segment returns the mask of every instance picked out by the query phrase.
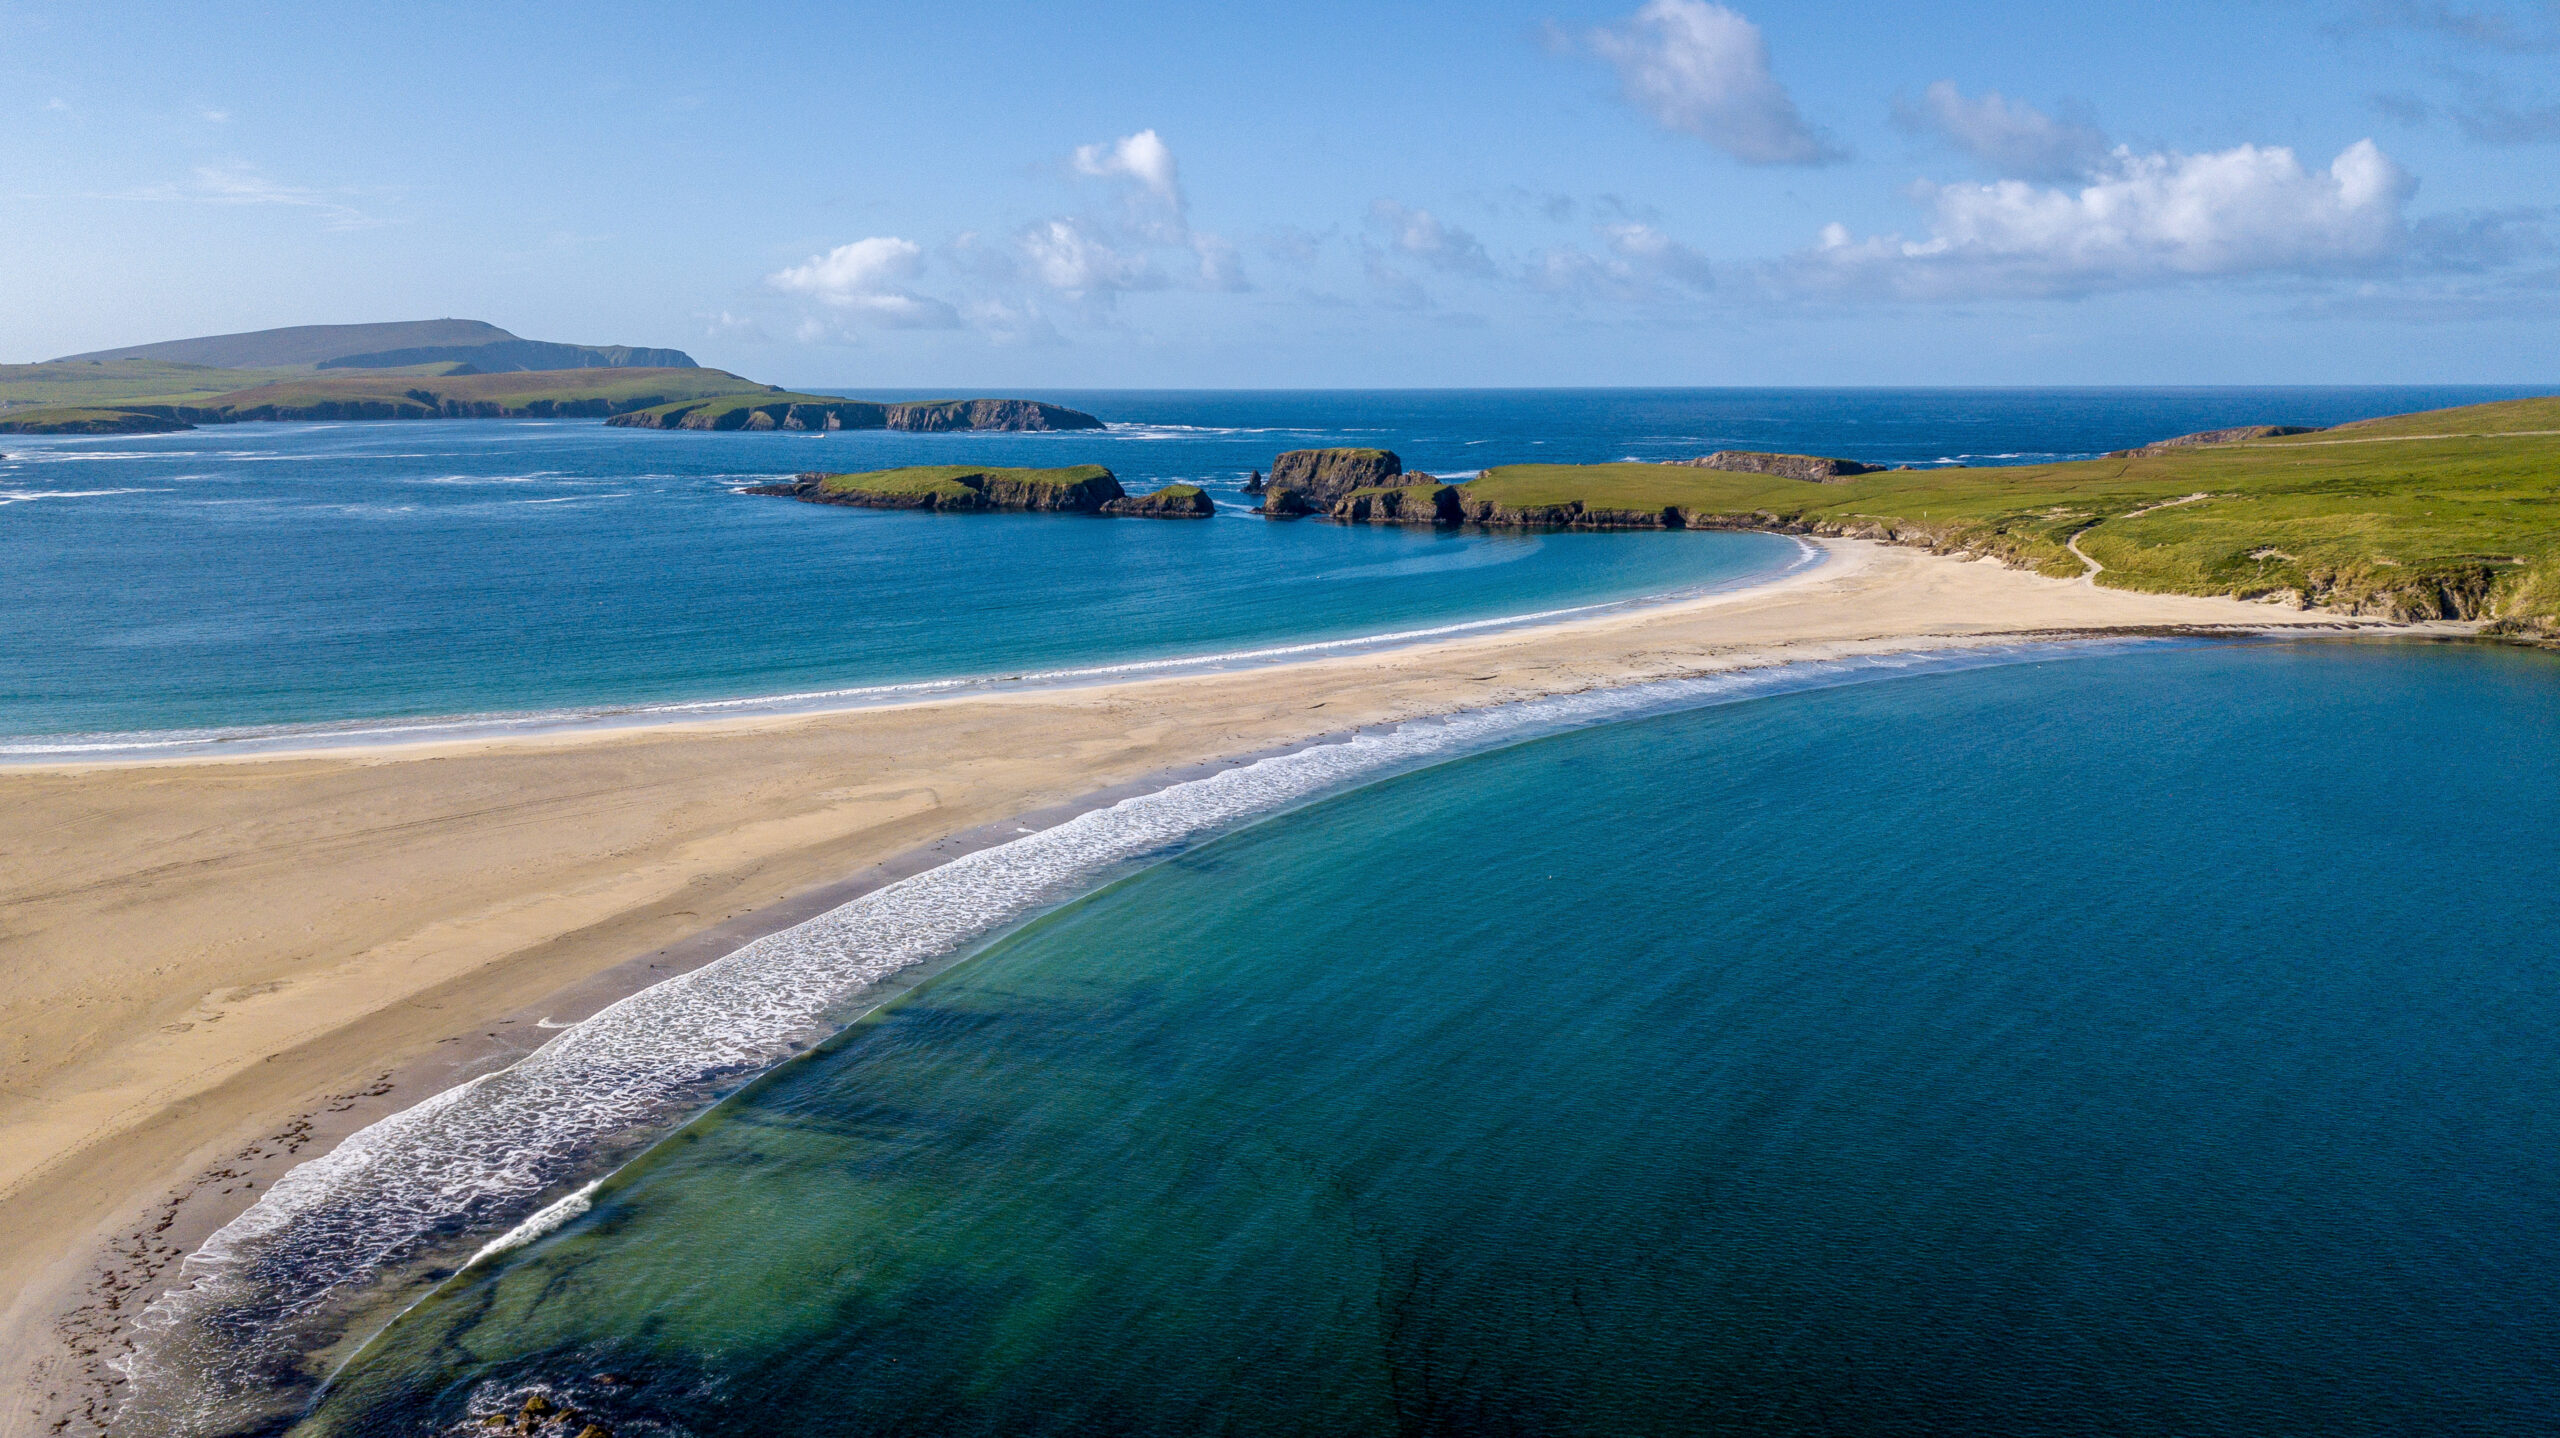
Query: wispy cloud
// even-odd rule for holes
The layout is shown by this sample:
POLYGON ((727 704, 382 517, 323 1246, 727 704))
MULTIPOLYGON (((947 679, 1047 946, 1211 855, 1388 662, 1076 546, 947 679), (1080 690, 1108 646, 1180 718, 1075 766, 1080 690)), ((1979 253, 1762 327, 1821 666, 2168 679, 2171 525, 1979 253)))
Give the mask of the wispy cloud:
POLYGON ((1616 68, 1624 100, 1668 129, 1694 135, 1744 163, 1759 165, 1821 165, 1847 158, 1847 152, 1806 120, 1771 70, 1769 50, 1761 29, 1738 12, 1703 0, 1651 0, 1625 23, 1588 32, 1581 44, 1616 68))
POLYGON ((2106 136, 2094 126, 2078 120, 2057 120, 2032 106, 1991 91, 1970 99, 1951 80, 1932 83, 1918 101, 1898 96, 1893 106, 1895 124, 1910 132, 1931 135, 1978 159, 2000 177, 2039 180, 2065 180, 2093 173, 2108 162, 2110 147, 2106 136))
POLYGON ((2452 98, 2439 102, 2405 90, 2370 96, 2370 102, 2378 112, 2397 122, 2415 126, 2447 121, 2476 144, 2507 146, 2560 142, 2560 102, 2516 104, 2502 84, 2487 76, 2461 69, 2447 69, 2441 73, 2452 98))
POLYGON ((2560 0, 2525 0, 2521 3, 2458 6, 2438 0, 2369 0, 2355 11, 2347 28, 2409 30, 2429 34, 2468 47, 2507 54, 2534 55, 2560 52, 2560 0))
POLYGON ((1648 224, 1629 222, 1598 226, 1601 250, 1596 254, 1572 246, 1544 250, 1527 276, 1532 286, 1567 299, 1652 304, 1696 298, 1715 288, 1711 266, 1703 255, 1648 224))
POLYGON ((1384 197, 1373 202, 1369 217, 1372 227, 1383 232, 1391 249, 1446 273, 1491 277, 1496 267, 1479 239, 1468 231, 1446 223, 1428 210, 1409 207, 1384 197))
POLYGON ((195 167, 187 180, 124 191, 93 193, 90 198, 236 206, 272 206, 309 211, 322 219, 326 229, 342 231, 368 229, 391 223, 348 202, 363 193, 351 189, 323 190, 280 182, 247 162, 232 161, 195 167))

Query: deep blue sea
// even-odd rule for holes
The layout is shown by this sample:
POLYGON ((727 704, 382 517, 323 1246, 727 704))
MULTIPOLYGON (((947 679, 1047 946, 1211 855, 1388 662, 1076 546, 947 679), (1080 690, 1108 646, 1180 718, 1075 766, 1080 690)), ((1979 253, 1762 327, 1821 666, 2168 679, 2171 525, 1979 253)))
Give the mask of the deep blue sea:
POLYGON ((2519 394, 2499 388, 2293 390, 1174 392, 1052 394, 1113 422, 1109 431, 1044 435, 710 434, 610 429, 596 422, 495 421, 229 426, 159 437, 6 438, 0 463, 0 753, 47 754, 165 742, 175 730, 240 737, 291 725, 371 732, 449 716, 594 717, 597 713, 1172 660, 1412 631, 1693 591, 1793 563, 1800 548, 1770 536, 1451 534, 1258 520, 1237 488, 1282 449, 1327 444, 1385 445, 1419 471, 1465 475, 1497 463, 1686 457, 1725 447, 1823 451, 1888 463, 2009 463, 2088 454, 2205 427, 2257 421, 2320 423, 2519 394), (807 469, 851 470, 921 462, 1056 464, 1105 462, 1136 492, 1176 479, 1204 483, 1227 507, 1210 523, 892 514, 739 496, 736 487, 807 469))
POLYGON ((2148 647, 1781 694, 1567 732, 1388 778, 1197 847, 1052 913, 736 1096, 591 1192, 552 1230, 448 1280, 344 1369, 303 1434, 470 1433, 537 1393, 626 1435, 2003 1434, 2247 1435, 2531 1434, 2559 1428, 2560 990, 2560 661, 2543 654, 2382 644, 2148 647))

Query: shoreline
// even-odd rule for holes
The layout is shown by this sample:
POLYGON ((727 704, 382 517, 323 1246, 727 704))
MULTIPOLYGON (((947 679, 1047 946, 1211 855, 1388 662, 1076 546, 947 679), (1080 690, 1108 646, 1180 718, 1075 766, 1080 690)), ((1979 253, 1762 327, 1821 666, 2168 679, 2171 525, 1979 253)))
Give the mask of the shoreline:
MULTIPOLYGON (((1823 541, 1834 562, 1750 588, 1624 613, 1294 664, 784 716, 768 715, 349 749, 19 766, 0 773, 0 799, 20 814, 30 787, 127 798, 124 829, 75 837, 55 867, 77 867, 80 845, 147 842, 153 819, 207 823, 190 798, 268 781, 309 806, 400 797, 345 780, 388 777, 414 803, 446 764, 514 769, 605 764, 627 781, 632 751, 685 749, 677 808, 735 784, 745 768, 789 789, 655 843, 604 847, 608 866, 660 861, 653 893, 623 888, 582 906, 533 875, 515 899, 544 912, 478 935, 466 962, 421 963, 420 933, 447 939, 485 913, 489 886, 431 874, 410 932, 356 953, 275 978, 210 990, 227 1011, 126 1037, 110 1071, 205 1048, 187 1037, 244 1008, 262 1021, 220 1030, 233 1062, 209 1082, 98 1094, 99 1063, 58 1062, 50 1095, 12 1079, 0 1133, 53 1140, 45 1161, 0 1172, 0 1218, 12 1259, 16 1297, 0 1334, 8 1434, 33 1431, 34 1408, 80 1400, 70 1391, 181 1256, 286 1168, 385 1113, 527 1053, 556 1024, 916 871, 1137 794, 1368 727, 1529 698, 1820 658, 2146 632, 2464 634, 2469 626, 2399 626, 2222 601, 2097 590, 1974 562, 1849 541, 1823 541), (928 802, 904 804, 875 786, 832 824, 793 824, 769 811, 825 782, 827 761, 857 758, 895 779, 932 779, 999 765, 1025 734, 1080 719, 1078 739, 962 796, 928 783, 928 802), (410 981, 387 1001, 314 1019, 356 977, 410 981), (84 1135, 29 1113, 87 1093, 95 1123, 84 1135), (93 1303, 86 1356, 51 1340, 62 1313, 93 1303), (919 720, 964 715, 976 726, 958 751, 930 749, 944 734, 919 720), (1872 600, 1934 589, 1940 601, 1897 616, 1872 600), (895 751, 901 741, 929 746, 920 774, 895 751), (788 739, 804 751, 777 757, 749 751, 788 739), (84 1286, 101 1250, 120 1256, 84 1286)), ((330 873, 252 872, 217 841, 201 866, 220 871, 192 881, 145 864, 119 881, 148 890, 173 884, 250 931, 258 893, 331 887, 330 873)), ((375 859, 415 846, 558 841, 587 814, 570 794, 449 814, 433 838, 392 841, 375 859)), ((113 902, 93 897, 85 917, 92 938, 115 927, 113 902)), ((98 885, 35 895, 58 902, 98 885)))
POLYGON ((1461 639, 1670 608, 1723 594, 1762 589, 1818 569, 1832 556, 1802 535, 1786 534, 1799 550, 1792 559, 1769 570, 1672 591, 1435 625, 1218 652, 1003 674, 967 675, 764 695, 570 706, 549 709, 146 731, 0 736, 0 770, 238 759, 254 757, 303 758, 388 752, 429 745, 527 737, 602 735, 746 719, 832 716, 891 706, 1001 694, 1036 694, 1190 675, 1240 673, 1336 657, 1391 653, 1461 639))

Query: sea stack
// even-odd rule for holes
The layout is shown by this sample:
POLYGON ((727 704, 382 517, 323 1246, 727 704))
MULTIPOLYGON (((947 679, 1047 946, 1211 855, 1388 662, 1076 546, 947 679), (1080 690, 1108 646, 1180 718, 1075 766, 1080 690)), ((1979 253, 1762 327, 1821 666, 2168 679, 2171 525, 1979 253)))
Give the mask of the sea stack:
POLYGON ((1394 486, 1403 470, 1399 457, 1389 450, 1362 448, 1333 448, 1290 451, 1276 458, 1268 476, 1262 513, 1278 516, 1329 512, 1336 502, 1356 490, 1394 486))

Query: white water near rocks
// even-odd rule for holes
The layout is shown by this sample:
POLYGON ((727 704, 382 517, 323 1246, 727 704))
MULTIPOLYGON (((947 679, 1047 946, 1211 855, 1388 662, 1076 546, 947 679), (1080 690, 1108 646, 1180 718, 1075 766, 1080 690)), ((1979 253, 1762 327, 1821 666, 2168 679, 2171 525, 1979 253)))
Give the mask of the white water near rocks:
POLYGON ((308 1354, 333 1336, 351 1298, 420 1253, 499 1231, 472 1261, 527 1244, 582 1214, 593 1184, 543 1206, 544 1192, 575 1177, 601 1144, 684 1116, 717 1084, 777 1064, 844 1019, 862 994, 905 970, 967 949, 1132 867, 1237 826, 1389 774, 1570 728, 1837 684, 2122 650, 2127 641, 1998 645, 1801 663, 1547 698, 1420 721, 1290 752, 1122 801, 890 885, 624 999, 566 1030, 511 1067, 455 1087, 357 1132, 328 1154, 297 1166, 184 1262, 177 1284, 146 1311, 124 1369, 132 1383, 119 1427, 174 1438, 232 1432, 289 1413, 309 1390, 308 1354))

